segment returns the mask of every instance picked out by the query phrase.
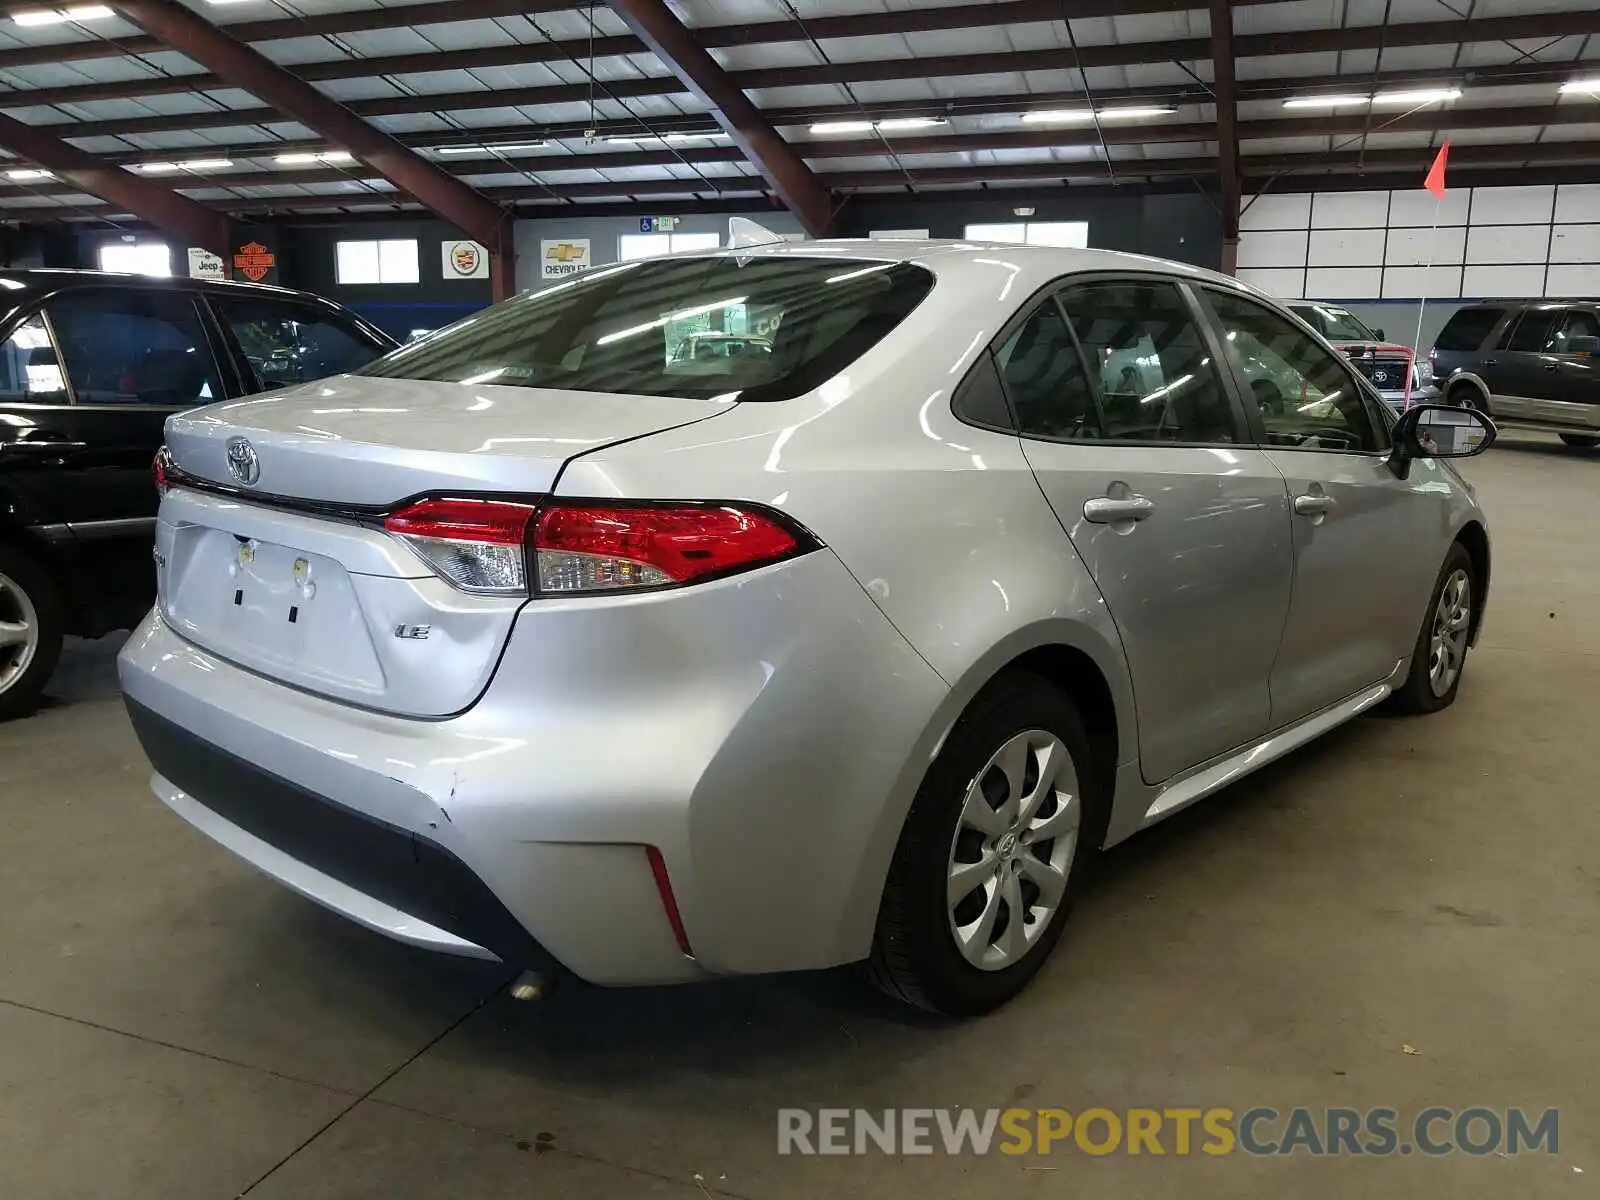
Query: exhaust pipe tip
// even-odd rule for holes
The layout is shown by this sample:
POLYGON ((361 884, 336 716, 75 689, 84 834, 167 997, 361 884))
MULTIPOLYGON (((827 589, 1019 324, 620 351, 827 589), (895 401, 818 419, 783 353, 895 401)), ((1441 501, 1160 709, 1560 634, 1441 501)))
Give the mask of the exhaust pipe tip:
POLYGON ((510 985, 510 993, 513 999, 525 1002, 535 1002, 548 999, 557 986, 557 980, 555 976, 532 970, 526 970, 510 985))

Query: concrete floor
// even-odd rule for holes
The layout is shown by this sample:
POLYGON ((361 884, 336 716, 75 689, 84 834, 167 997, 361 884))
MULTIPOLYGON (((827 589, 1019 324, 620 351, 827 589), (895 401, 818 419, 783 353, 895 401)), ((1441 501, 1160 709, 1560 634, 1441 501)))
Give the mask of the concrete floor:
POLYGON ((1496 577, 1490 620, 1456 707, 1432 720, 1365 719, 1114 852, 1051 963, 1026 997, 991 1019, 958 1026, 906 1017, 839 975, 644 993, 569 992, 542 1006, 507 1000, 503 972, 410 951, 347 925, 257 876, 169 815, 145 790, 146 769, 115 695, 109 644, 74 648, 47 711, 0 732, 0 1188, 4 1198, 293 1198, 538 1196, 969 1197, 1111 1194, 1127 1197, 1347 1196, 1364 1187, 1383 1197, 1592 1195, 1600 1181, 1600 951, 1600 824, 1592 764, 1600 657, 1600 455, 1575 455, 1536 438, 1514 439, 1468 466, 1496 525, 1496 577), (1560 1155, 1365 1161, 1304 1157, 778 1158, 774 1111, 782 1106, 1010 1106, 1220 1106, 1559 1107, 1560 1155))

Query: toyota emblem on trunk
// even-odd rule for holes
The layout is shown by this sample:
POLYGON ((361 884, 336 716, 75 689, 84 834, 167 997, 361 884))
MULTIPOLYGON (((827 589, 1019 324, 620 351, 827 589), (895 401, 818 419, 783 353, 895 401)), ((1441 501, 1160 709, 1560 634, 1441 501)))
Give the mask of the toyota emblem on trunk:
POLYGON ((235 436, 226 441, 226 456, 229 472, 238 483, 247 486, 252 486, 258 481, 260 474, 260 465, 256 450, 246 438, 235 436))

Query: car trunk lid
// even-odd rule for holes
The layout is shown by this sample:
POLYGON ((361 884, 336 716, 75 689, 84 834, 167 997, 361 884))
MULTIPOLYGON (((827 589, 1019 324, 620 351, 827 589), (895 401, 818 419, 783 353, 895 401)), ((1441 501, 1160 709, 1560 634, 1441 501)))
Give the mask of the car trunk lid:
POLYGON ((328 698, 407 717, 442 717, 469 707, 486 686, 526 595, 473 595, 440 578, 405 541, 384 531, 383 514, 408 498, 424 494, 540 496, 550 491, 565 462, 588 451, 727 412, 732 402, 592 394, 350 377, 215 406, 171 419, 166 430, 176 481, 163 500, 157 543, 161 610, 167 622, 199 646, 248 669, 328 698), (251 456, 228 452, 240 438, 249 443, 251 456))
POLYGON ((225 402, 168 419, 166 442, 180 471, 223 487, 244 485, 229 467, 228 444, 238 437, 248 442, 260 474, 247 485, 252 493, 325 503, 381 507, 424 492, 474 491, 537 494, 549 489, 567 459, 594 449, 700 420, 731 408, 731 401, 556 391, 544 389, 344 376, 276 393, 225 402))

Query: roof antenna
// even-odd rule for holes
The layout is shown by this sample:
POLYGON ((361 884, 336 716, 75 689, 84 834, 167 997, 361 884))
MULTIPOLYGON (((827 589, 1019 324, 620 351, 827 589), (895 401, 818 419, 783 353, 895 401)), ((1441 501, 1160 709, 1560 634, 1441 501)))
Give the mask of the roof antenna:
POLYGON ((768 229, 750 218, 736 216, 729 219, 728 249, 776 244, 785 240, 782 236, 768 229))

